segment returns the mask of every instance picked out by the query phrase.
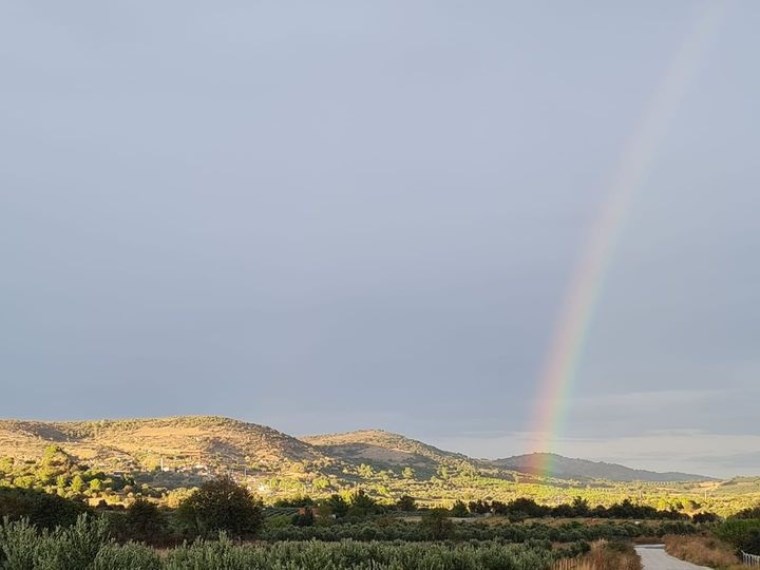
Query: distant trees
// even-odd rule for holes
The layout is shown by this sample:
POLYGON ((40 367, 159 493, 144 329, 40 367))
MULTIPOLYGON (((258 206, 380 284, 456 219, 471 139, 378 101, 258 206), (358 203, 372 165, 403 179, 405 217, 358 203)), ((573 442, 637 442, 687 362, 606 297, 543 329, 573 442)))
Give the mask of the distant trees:
POLYGON ((760 520, 760 505, 755 506, 746 508, 738 512, 730 518, 734 519, 753 519, 760 520))
POLYGON ((518 498, 512 501, 505 503, 495 500, 491 502, 480 500, 470 502, 467 506, 470 513, 477 514, 492 514, 506 516, 513 520, 521 520, 527 518, 539 518, 543 517, 566 518, 591 517, 601 518, 642 519, 689 520, 688 515, 672 510, 658 510, 650 506, 635 504, 628 499, 614 504, 609 507, 599 506, 591 508, 585 499, 577 497, 569 504, 561 504, 554 507, 539 504, 529 498, 518 498))
POLYGON ((314 500, 307 495, 305 496, 296 496, 291 498, 287 498, 279 499, 274 502, 273 506, 277 508, 300 507, 305 507, 314 505, 314 500))
POLYGON ((234 537, 250 537, 256 535, 263 523, 262 509, 260 505, 246 488, 238 485, 229 478, 221 478, 205 483, 180 505, 177 514, 179 520, 197 535, 208 536, 223 530, 234 537))
POLYGON ((717 514, 710 512, 701 512, 693 515, 692 520, 695 524, 704 524, 717 522, 721 519, 717 514))

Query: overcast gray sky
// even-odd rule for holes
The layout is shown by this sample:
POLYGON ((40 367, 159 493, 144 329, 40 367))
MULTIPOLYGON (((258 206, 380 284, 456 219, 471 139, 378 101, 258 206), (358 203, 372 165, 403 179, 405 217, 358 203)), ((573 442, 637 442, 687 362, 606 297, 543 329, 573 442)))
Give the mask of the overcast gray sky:
MULTIPOLYGON (((569 280, 626 146, 694 21, 699 1, 579 2, 324 1, 319 2, 9 2, 0 4, 0 416, 53 419, 221 413, 298 434, 381 426, 469 454, 496 457, 525 451, 541 368, 569 280)), ((728 0, 667 129, 663 131, 614 249, 585 345, 557 449, 563 453, 659 469, 683 469, 721 475, 760 472, 760 352, 760 227, 757 222, 758 197, 760 3, 728 0)))

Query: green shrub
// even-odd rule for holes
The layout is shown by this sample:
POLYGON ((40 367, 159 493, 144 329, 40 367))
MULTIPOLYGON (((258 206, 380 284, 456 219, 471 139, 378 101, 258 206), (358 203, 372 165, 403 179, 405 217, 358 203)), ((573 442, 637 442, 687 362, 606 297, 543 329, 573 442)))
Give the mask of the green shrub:
POLYGON ((728 542, 737 548, 746 552, 751 553, 760 554, 760 520, 756 519, 730 519, 717 526, 714 533, 720 538, 728 542))
POLYGON ((104 546, 98 553, 94 561, 93 570, 162 570, 164 566, 161 559, 153 549, 147 546, 130 543, 122 546, 118 546, 112 544, 104 546))

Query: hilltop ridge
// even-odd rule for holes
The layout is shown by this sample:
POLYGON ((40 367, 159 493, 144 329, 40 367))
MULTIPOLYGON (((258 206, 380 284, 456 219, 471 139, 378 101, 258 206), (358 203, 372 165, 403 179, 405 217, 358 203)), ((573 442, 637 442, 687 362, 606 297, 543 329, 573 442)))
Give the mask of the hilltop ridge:
POLYGON ((551 464, 551 476, 558 479, 601 479, 619 482, 646 481, 653 482, 678 482, 711 480, 712 478, 698 475, 674 472, 667 472, 663 473, 631 468, 618 464, 565 457, 551 453, 533 453, 498 459, 490 462, 498 467, 532 475, 541 475, 535 465, 551 464))
POLYGON ((410 467, 427 471, 434 471, 441 465, 475 461, 463 454, 446 451, 420 441, 398 434, 379 429, 365 429, 356 431, 300 437, 301 440, 321 449, 327 454, 350 462, 367 461, 383 467, 410 467))
MULTIPOLYGON (((176 417, 73 421, 0 420, 0 456, 32 461, 41 457, 45 448, 53 443, 70 455, 99 468, 122 471, 156 469, 159 465, 176 468, 202 465, 212 472, 227 472, 231 469, 248 469, 271 473, 285 473, 295 468, 299 471, 346 473, 354 471, 362 464, 397 472, 406 467, 412 468, 421 476, 430 476, 443 467, 469 471, 486 470, 508 480, 515 473, 541 477, 545 474, 535 472, 536 455, 524 455, 494 460, 474 459, 463 454, 444 450, 403 435, 379 429, 369 429, 297 438, 267 426, 221 416, 174 416, 176 417)), ((552 477, 556 479, 667 482, 709 480, 703 476, 680 473, 657 473, 613 464, 551 455, 552 477)))

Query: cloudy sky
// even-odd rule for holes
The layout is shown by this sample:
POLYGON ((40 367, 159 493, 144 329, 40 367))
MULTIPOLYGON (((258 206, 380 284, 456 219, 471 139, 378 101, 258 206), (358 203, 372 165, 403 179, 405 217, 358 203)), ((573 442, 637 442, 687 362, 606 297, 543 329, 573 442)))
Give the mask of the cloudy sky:
MULTIPOLYGON (((296 435, 377 426, 478 456, 497 457, 528 451, 540 377, 568 288, 631 140, 636 137, 705 9, 701 2, 488 2, 420 1, 26 2, 13 0, 0 4, 0 416, 45 419, 220 414, 266 424, 296 435)), ((750 0, 721 3, 711 14, 668 117, 658 117, 648 160, 610 251, 574 379, 560 407, 567 414, 552 444, 561 453, 658 469, 680 469, 718 475, 760 472, 760 292, 760 171, 756 163, 760 146, 759 4, 750 0)))

